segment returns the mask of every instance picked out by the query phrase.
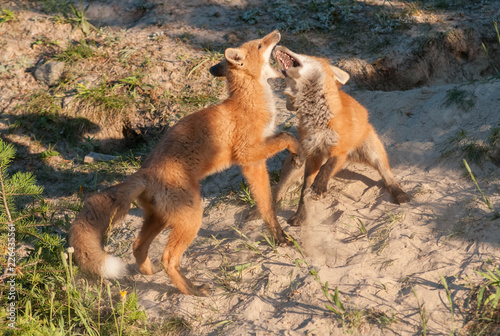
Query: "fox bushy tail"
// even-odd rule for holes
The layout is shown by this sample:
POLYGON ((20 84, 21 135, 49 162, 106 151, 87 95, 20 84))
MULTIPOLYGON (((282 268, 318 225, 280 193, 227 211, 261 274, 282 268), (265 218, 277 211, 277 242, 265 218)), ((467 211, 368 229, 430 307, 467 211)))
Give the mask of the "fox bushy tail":
POLYGON ((116 278, 126 275, 126 268, 121 259, 112 255, 107 253, 104 249, 104 240, 106 233, 112 225, 122 220, 127 214, 133 201, 144 191, 146 187, 145 182, 140 175, 136 174, 129 177, 126 181, 106 189, 89 197, 85 202, 82 210, 75 219, 69 231, 69 245, 74 248, 74 257, 81 270, 85 272, 109 278, 116 278))

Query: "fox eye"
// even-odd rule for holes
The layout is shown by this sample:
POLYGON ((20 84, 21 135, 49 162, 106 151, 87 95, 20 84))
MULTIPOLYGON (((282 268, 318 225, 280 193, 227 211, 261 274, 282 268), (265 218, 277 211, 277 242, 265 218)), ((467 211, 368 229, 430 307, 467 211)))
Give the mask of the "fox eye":
POLYGON ((261 49, 262 45, 263 44, 259 44, 258 47, 258 49, 261 49))

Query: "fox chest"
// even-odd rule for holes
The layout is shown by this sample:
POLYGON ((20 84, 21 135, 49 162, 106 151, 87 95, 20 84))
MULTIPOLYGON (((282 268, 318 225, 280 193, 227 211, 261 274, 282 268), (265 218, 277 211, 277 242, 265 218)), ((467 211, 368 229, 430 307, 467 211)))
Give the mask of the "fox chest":
POLYGON ((316 154, 326 155, 330 150, 330 149, 338 144, 339 136, 337 132, 329 127, 330 121, 334 116, 332 112, 329 108, 324 97, 313 96, 313 99, 305 99, 308 97, 300 97, 299 95, 296 100, 295 104, 298 112, 300 125, 303 131, 303 135, 301 141, 302 146, 309 155, 316 154))
POLYGON ((277 112, 275 104, 275 100, 273 92, 270 86, 266 82, 264 88, 264 97, 266 104, 267 116, 263 130, 262 135, 263 139, 269 137, 275 134, 276 130, 276 120, 277 112))

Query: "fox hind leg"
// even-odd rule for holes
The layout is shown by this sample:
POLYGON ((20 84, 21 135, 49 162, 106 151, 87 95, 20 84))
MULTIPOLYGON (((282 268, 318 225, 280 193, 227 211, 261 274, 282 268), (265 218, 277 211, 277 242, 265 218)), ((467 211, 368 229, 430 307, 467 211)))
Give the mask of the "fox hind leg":
POLYGON ((309 187, 312 185, 321 167, 323 160, 322 155, 317 155, 308 157, 306 161, 305 168, 304 179, 300 198, 298 207, 296 212, 287 222, 292 226, 298 226, 306 222, 307 216, 306 200, 307 196, 306 194, 310 193, 309 187))
POLYGON ((147 207, 145 207, 144 222, 138 237, 134 243, 133 248, 133 253, 140 271, 144 274, 151 275, 161 271, 161 267, 156 266, 153 264, 148 256, 148 251, 152 242, 159 233, 164 229, 166 224, 154 210, 147 207))
POLYGON ((162 262, 165 269, 173 284, 184 294, 199 296, 205 296, 209 294, 209 289, 207 285, 196 286, 189 280, 183 274, 180 267, 180 261, 183 254, 187 248, 195 238, 201 226, 203 210, 201 204, 199 192, 193 192, 193 195, 184 194, 177 198, 177 204, 171 206, 176 207, 169 214, 169 226, 171 230, 167 243, 162 256, 162 262), (179 198, 184 201, 179 203, 179 198))
POLYGON ((353 159, 366 163, 375 168, 381 175, 385 185, 392 197, 394 203, 399 204, 407 202, 410 200, 409 195, 405 192, 402 189, 391 171, 386 152, 382 143, 373 128, 368 136, 353 154, 353 159))
POLYGON ((315 198, 321 198, 327 190, 329 179, 336 174, 341 170, 345 163, 347 159, 347 155, 343 153, 330 157, 321 168, 312 185, 311 188, 314 193, 315 198))

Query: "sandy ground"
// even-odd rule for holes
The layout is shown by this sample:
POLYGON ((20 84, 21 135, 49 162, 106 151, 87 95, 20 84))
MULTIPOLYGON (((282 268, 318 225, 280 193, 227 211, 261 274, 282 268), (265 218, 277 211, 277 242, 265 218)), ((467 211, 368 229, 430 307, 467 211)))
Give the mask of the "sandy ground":
MULTIPOLYGON (((500 81, 477 80, 462 84, 451 84, 390 92, 358 90, 350 83, 344 89, 368 108, 371 121, 386 147, 394 174, 412 198, 411 202, 400 206, 393 204, 376 171, 361 165, 349 165, 332 180, 326 198, 312 204, 314 216, 306 227, 294 228, 285 224, 296 209, 298 191, 292 189, 278 214, 283 228, 296 239, 298 247, 275 247, 266 240, 267 231, 262 221, 245 219, 250 207, 227 202, 226 194, 244 179, 236 168, 208 178, 201 187, 206 210, 200 233, 182 259, 182 266, 193 283, 210 285, 213 294, 203 298, 181 295, 163 272, 152 276, 135 275, 122 282, 135 288, 151 322, 163 321, 172 317, 183 317, 190 326, 190 335, 339 335, 345 333, 360 335, 420 335, 427 319, 427 334, 432 335, 467 334, 467 317, 471 288, 481 283, 482 277, 474 271, 492 269, 500 256, 500 220, 495 218, 463 166, 460 150, 454 150, 452 139, 462 138, 461 145, 485 141, 494 128, 500 127, 500 81), (336 287, 344 309, 335 313, 328 309, 336 287), (453 314, 442 282, 441 275, 447 282, 453 303, 453 314), (450 101, 452 92, 461 93, 462 98, 450 101)), ((124 40, 142 50, 152 45, 151 36, 157 32, 168 37, 156 55, 164 69, 152 75, 174 82, 185 80, 171 68, 177 67, 176 53, 203 53, 202 42, 235 46, 258 35, 257 28, 238 20, 238 9, 261 1, 156 1, 154 9, 129 1, 122 6, 103 5, 92 2, 88 15, 122 33, 124 40), (194 48, 173 43, 184 34, 191 34, 194 48)), ((4 67, 17 62, 9 71, 14 74, 0 84, 0 108, 4 112, 31 86, 37 86, 21 59, 28 56, 33 67, 36 50, 29 45, 39 33, 48 31, 65 46, 65 37, 72 33, 69 25, 59 27, 30 13, 30 19, 21 20, 30 39, 18 39, 5 28, 0 32, 7 42, 2 50, 4 67)), ((109 241, 109 249, 132 265, 131 247, 142 221, 140 209, 134 209, 122 224, 116 227, 109 241)), ((480 187, 496 211, 499 203, 499 168, 487 159, 480 165, 469 162, 480 187)), ((437 22, 443 31, 455 25, 455 21, 474 21, 478 16, 487 21, 483 12, 477 11, 475 16, 457 14, 453 20, 440 15, 416 16, 421 29, 437 22)), ((356 52, 350 44, 335 54, 326 35, 320 35, 306 46, 333 59, 348 58, 356 52), (332 49, 320 49, 321 43, 332 49)), ((296 125, 296 117, 285 109, 282 95, 277 94, 281 129, 296 125)), ((155 240, 150 251, 153 260, 160 257, 169 235, 166 231, 155 240)), ((284 34, 289 43, 303 41, 303 35, 284 34)), ((270 162, 270 170, 278 170, 283 154, 270 162)), ((263 30, 275 29, 275 22, 262 23, 263 30)), ((448 73, 456 73, 463 77, 460 69, 448 68, 448 73)), ((490 1, 484 6, 499 7, 499 1, 490 1)), ((412 41, 405 41, 393 49, 406 47, 412 41)), ((478 74, 487 65, 473 67, 478 74)), ((461 64, 475 64, 459 58, 461 64)), ((98 66, 92 72, 102 71, 98 66)))
MULTIPOLYGON (((400 206, 393 204, 376 171, 361 165, 350 165, 332 180, 327 197, 314 203, 309 225, 297 228, 287 226, 286 221, 293 213, 295 206, 285 206, 279 214, 282 225, 297 241, 305 256, 295 247, 271 247, 262 235, 267 233, 262 220, 246 221, 246 207, 218 203, 212 198, 206 198, 204 203, 212 205, 205 215, 200 233, 182 260, 187 276, 197 283, 210 285, 213 291, 211 297, 201 298, 181 295, 171 285, 165 274, 161 273, 151 276, 138 275, 133 278, 140 300, 151 318, 163 319, 169 315, 182 316, 192 325, 192 335, 335 335, 347 332, 364 335, 414 335, 420 333, 422 326, 418 307, 425 307, 428 334, 441 335, 462 330, 471 286, 482 278, 474 271, 484 269, 499 258, 500 220, 493 217, 457 156, 442 159, 449 140, 462 130, 467 132, 469 139, 485 139, 494 127, 499 126, 499 102, 500 82, 484 82, 465 85, 449 85, 398 92, 378 92, 356 91, 350 93, 369 108, 371 120, 385 145, 395 174, 412 197, 412 202, 400 206), (476 97, 474 108, 465 111, 454 104, 447 106, 447 93, 456 87, 476 97), (329 303, 323 291, 326 282, 331 290, 338 286, 340 300, 346 309, 345 320, 325 307, 329 303), (440 275, 446 279, 453 301, 454 314, 452 319, 449 302, 440 275), (367 229, 363 233, 361 221, 367 229)), ((498 204, 498 167, 486 161, 482 166, 470 164, 480 186, 493 205, 498 204)), ((133 234, 141 224, 140 212, 135 210, 113 236, 111 244, 132 264, 130 240, 123 240, 125 234, 133 234)), ((168 236, 166 231, 153 244, 150 254, 154 259, 160 256, 168 236)), ((287 119, 291 117, 285 109, 281 109, 281 117, 287 119)), ((292 191, 289 198, 298 197, 292 191)))

